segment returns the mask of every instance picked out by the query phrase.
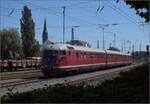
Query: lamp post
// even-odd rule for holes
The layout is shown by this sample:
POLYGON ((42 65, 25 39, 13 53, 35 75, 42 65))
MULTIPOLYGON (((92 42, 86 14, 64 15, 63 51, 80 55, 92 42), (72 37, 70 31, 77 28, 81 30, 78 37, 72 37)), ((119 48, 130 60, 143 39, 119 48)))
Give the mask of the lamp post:
POLYGON ((71 40, 74 40, 74 29, 79 27, 81 26, 72 26, 71 33, 71 40))
POLYGON ((127 52, 129 52, 130 54, 131 48, 131 41, 127 40, 126 43, 127 43, 127 47, 125 48, 127 48, 127 52))
POLYGON ((111 25, 112 26, 119 25, 116 23, 112 24, 98 24, 99 28, 103 29, 102 30, 102 35, 103 33, 102 39, 103 49, 105 49, 105 38, 104 34, 105 30, 105 27, 107 27, 111 25))
POLYGON ((114 32, 114 37, 113 44, 114 42, 114 47, 116 47, 116 34, 114 32))
POLYGON ((105 27, 108 27, 110 25, 108 24, 98 24, 99 28, 103 29, 102 30, 102 35, 103 33, 102 38, 103 49, 105 49, 105 40, 104 33, 105 27))
POLYGON ((66 7, 65 6, 61 7, 63 8, 63 43, 65 43, 65 11, 66 7))

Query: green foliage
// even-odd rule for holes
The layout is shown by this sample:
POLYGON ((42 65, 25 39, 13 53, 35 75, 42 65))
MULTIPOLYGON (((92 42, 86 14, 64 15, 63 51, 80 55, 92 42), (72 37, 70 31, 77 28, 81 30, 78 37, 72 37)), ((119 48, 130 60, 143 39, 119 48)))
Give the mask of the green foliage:
POLYGON ((23 93, 10 94, 6 96, 3 96, 1 100, 3 104, 4 103, 15 103, 19 102, 28 103, 59 103, 57 102, 64 103, 130 103, 148 103, 149 101, 149 71, 148 64, 145 64, 145 65, 138 67, 135 69, 133 69, 128 72, 121 72, 119 77, 117 77, 111 80, 107 80, 100 85, 95 86, 89 85, 87 85, 83 83, 77 85, 65 84, 58 84, 54 86, 50 86, 45 88, 23 93))
POLYGON ((32 18, 31 10, 25 5, 23 10, 22 13, 22 18, 20 19, 21 29, 21 35, 23 46, 23 50, 25 57, 30 57, 37 56, 39 53, 39 48, 40 48, 39 44, 35 39, 35 24, 32 18))
POLYGON ((40 56, 40 45, 38 41, 34 40, 35 41, 34 44, 32 52, 33 50, 33 56, 35 57, 40 56))
POLYGON ((150 17, 149 19, 150 15, 150 11, 149 6, 150 1, 148 0, 125 0, 125 1, 127 5, 131 5, 132 6, 130 7, 135 9, 137 14, 142 17, 145 18, 145 21, 148 22, 150 21, 150 17))
POLYGON ((120 51, 118 48, 114 47, 109 47, 108 51, 109 50, 121 52, 120 51))
POLYGON ((134 51, 136 52, 132 52, 132 58, 133 56, 134 60, 138 60, 136 61, 141 60, 143 61, 146 60, 148 56, 147 52, 143 51, 134 51))
POLYGON ((146 56, 147 53, 144 51, 136 51, 131 53, 133 54, 131 55, 138 56, 140 53, 142 56, 146 56))
POLYGON ((11 59, 9 58, 14 59, 19 59, 23 57, 23 53, 22 48, 21 41, 19 33, 16 29, 12 28, 10 29, 6 29, 0 30, 1 47, 1 59, 11 59))

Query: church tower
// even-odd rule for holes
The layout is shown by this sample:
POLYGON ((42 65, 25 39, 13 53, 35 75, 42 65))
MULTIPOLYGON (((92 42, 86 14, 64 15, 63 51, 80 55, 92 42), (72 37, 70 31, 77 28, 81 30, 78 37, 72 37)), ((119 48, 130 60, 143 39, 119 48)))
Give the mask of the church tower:
POLYGON ((42 36, 42 42, 44 45, 45 41, 49 40, 48 39, 48 33, 46 23, 46 18, 44 21, 43 33, 42 36))

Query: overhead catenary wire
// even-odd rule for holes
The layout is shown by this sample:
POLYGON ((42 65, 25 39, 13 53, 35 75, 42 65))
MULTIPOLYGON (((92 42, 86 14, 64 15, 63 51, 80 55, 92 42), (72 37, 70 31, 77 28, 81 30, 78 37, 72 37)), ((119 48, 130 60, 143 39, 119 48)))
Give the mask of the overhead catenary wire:
MULTIPOLYGON (((53 11, 53 13, 58 16, 60 16, 61 13, 53 11), (57 15, 57 14, 58 14, 59 15, 57 15)), ((38 5, 39 8, 44 9, 44 10, 47 9, 46 10, 49 9, 51 8, 42 8, 40 7, 42 6, 39 7, 38 5)), ((96 24, 92 24, 92 26, 96 26, 98 24, 94 25, 96 24)), ((87 25, 85 26, 80 26, 83 27, 89 27, 87 25)), ((88 24, 91 28, 91 24, 88 23, 88 24)), ((76 20, 81 22, 83 20, 76 20)), ((58 28, 56 27, 52 27, 51 25, 51 28, 58 28)), ((111 31, 107 30, 106 29, 106 33, 108 31, 109 32, 111 31)), ((17 16, 16 19, 18 19, 17 16)), ((111 33, 113 33, 112 31, 111 33)), ((30 4, 31 4, 31 3, 30 2, 30 4)), ((12 17, 12 16, 11 15, 11 17, 12 17)), ((49 26, 48 25, 48 27, 49 27, 49 26)), ((66 27, 65 26, 65 28, 66 28, 66 27)))
MULTIPOLYGON (((127 14, 123 11, 115 6, 116 7, 112 6, 114 4, 111 5, 103 1, 103 3, 104 3, 113 10, 128 20, 137 26, 138 26, 142 23, 135 21, 135 19, 134 19, 127 14)), ((140 29, 142 28, 137 27, 140 29)))
POLYGON ((1 16, 2 16, 15 19, 18 20, 19 20, 19 18, 11 15, 9 17, 7 13, 7 16, 6 14, 2 15, 4 14, 0 15, 1 16))
MULTIPOLYGON (((118 23, 119 24, 129 24, 133 23, 132 24, 138 25, 142 22, 137 22, 134 18, 129 15, 121 9, 117 7, 113 4, 111 2, 111 7, 109 4, 108 8, 109 7, 115 11, 116 12, 120 14, 121 16, 126 17, 126 19, 130 21, 131 23, 118 23)), ((87 9, 85 9, 90 7, 85 7, 80 10, 83 10, 87 12, 87 9)), ((101 1, 103 0, 99 0, 99 4, 100 2, 101 1)), ((82 8, 80 7, 77 5, 78 8, 82 8)), ((105 1, 101 2, 101 5, 103 2, 105 1)), ((104 7, 100 8, 103 9, 103 8, 104 7)), ((103 17, 102 19, 104 19, 103 17)), ((109 2, 110 2, 110 1, 109 0, 109 2)), ((99 5, 100 7, 100 4, 99 5)), ((95 9, 96 9, 96 8, 95 7, 95 9)), ((106 23, 106 20, 105 21, 106 23)))
MULTIPOLYGON (((33 7, 32 10, 43 9, 45 10, 52 11, 50 12, 57 16, 59 16, 63 14, 61 12, 57 12, 51 8, 57 8, 55 7, 43 7, 39 5, 31 3, 32 2, 26 2, 29 4, 33 6, 37 6, 36 7, 35 9, 33 7), (38 7, 38 8, 37 9, 37 7, 38 7)), ((68 17, 72 17, 69 19, 71 19, 78 22, 85 21, 86 23, 87 24, 91 26, 91 25, 95 25, 95 26, 98 24, 91 23, 88 21, 81 19, 79 19, 79 18, 67 15, 68 17), (75 19, 72 19, 73 18, 75 19)), ((0 7, 1 8, 10 9, 14 9, 12 8, 4 7, 0 7)), ((129 23, 117 23, 120 24, 131 24, 129 23)), ((17 10, 21 10, 20 11, 23 9, 15 9, 15 11, 17 10)), ((138 23, 140 23, 139 21, 138 23)))
POLYGON ((99 1, 99 5, 96 11, 96 14, 102 13, 101 12, 104 8, 104 6, 101 7, 100 3, 101 4, 100 0, 99 1))
POLYGON ((7 15, 10 16, 13 14, 14 10, 13 8, 9 14, 7 15))
POLYGON ((133 23, 137 25, 138 25, 137 22, 136 22, 129 17, 125 14, 121 12, 120 11, 120 10, 115 8, 111 5, 103 1, 104 5, 105 4, 113 10, 128 20, 133 23))
MULTIPOLYGON (((71 16, 66 14, 66 17, 70 17, 73 21, 77 21, 81 23, 81 20, 83 24, 84 23, 90 26, 93 25, 97 25, 94 23, 92 23, 88 21, 75 17, 71 16), (74 19, 73 20, 73 18, 74 18, 74 19), (83 23, 83 21, 84 21, 84 22, 83 23)), ((57 12, 49 8, 43 7, 39 5, 31 3, 32 2, 26 2, 34 6, 36 6, 42 9, 45 9, 53 12, 55 15, 60 16, 63 14, 61 12, 57 12)))
POLYGON ((132 20, 136 23, 139 23, 134 19, 136 18, 134 18, 128 14, 120 8, 116 6, 111 2, 109 2, 112 6, 118 10, 125 15, 126 15, 126 17, 131 19, 132 20))
POLYGON ((93 0, 88 0, 90 1, 83 2, 73 3, 75 4, 71 3, 71 4, 67 6, 77 6, 83 4, 81 5, 86 4, 93 2, 95 1, 93 0))
MULTIPOLYGON (((87 27, 85 28, 90 27, 95 27, 98 25, 94 23, 91 23, 94 21, 88 21, 86 17, 85 19, 83 18, 78 17, 67 15, 65 16, 69 17, 70 20, 74 20, 70 22, 78 23, 78 24, 82 23, 83 24, 79 26, 81 26, 81 29, 83 27, 87 27)), ((30 7, 33 7, 32 10, 43 10, 47 13, 49 13, 53 14, 57 16, 61 16, 63 14, 57 10, 61 8, 56 7, 43 7, 43 5, 41 9, 41 7, 34 6, 33 5, 30 7)), ((122 24, 123 25, 134 23, 132 24, 136 24, 137 23, 133 22, 134 20, 130 18, 131 17, 128 18, 124 15, 122 13, 122 17, 123 16, 128 20, 129 19, 129 21, 130 23, 117 23, 120 25, 122 24)), ((18 11, 22 12, 20 11, 23 9, 17 9, 19 8, 15 9, 15 12, 18 11)), ((12 15, 11 14, 9 18, 13 18, 16 19, 13 17, 14 15, 15 14, 14 12, 12 17, 12 15)), ((74 7, 80 6, 80 3, 77 3, 79 4, 74 7)), ((19 18, 20 17, 16 17, 17 21, 19 18)), ((49 26, 52 28, 56 28, 58 27, 53 27, 49 26)), ((9 9, 9 6, 8 9, 10 10, 12 10, 12 8, 9 9)), ((88 8, 89 7, 85 7, 84 9, 88 8)), ((111 31, 113 30, 110 30, 113 34, 114 32, 111 31)), ((4 15, 8 17, 8 13, 7 15, 4 15)), ((90 4, 90 1, 86 2, 88 3, 89 2, 90 4)), ((96 0, 94 1, 98 2, 96 0)), ((104 2, 106 1, 104 0, 103 0, 104 2)), ((116 9, 117 11, 119 10, 117 9, 116 9)), ((108 24, 110 24, 109 21, 108 24)), ((138 24, 140 23, 138 22, 137 22, 138 24)), ((105 30, 108 31, 109 31, 109 30, 105 30)), ((35 5, 37 5, 36 3, 35 5)), ((40 4, 38 5, 40 6, 40 4)))

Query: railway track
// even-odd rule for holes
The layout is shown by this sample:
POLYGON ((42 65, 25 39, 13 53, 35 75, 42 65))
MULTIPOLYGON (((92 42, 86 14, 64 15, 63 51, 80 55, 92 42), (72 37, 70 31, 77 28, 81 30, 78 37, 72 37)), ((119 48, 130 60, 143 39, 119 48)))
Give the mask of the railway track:
POLYGON ((115 77, 119 76, 119 73, 122 72, 130 70, 139 66, 143 64, 144 63, 139 63, 141 64, 136 65, 138 64, 133 64, 129 66, 119 67, 106 70, 102 70, 97 72, 96 74, 94 71, 94 75, 88 75, 88 77, 85 77, 78 80, 72 81, 71 80, 71 84, 83 83, 83 82, 96 85, 97 84, 97 80, 99 84, 105 80, 114 78, 115 77))
POLYGON ((23 92, 30 91, 34 89, 42 88, 50 85, 61 84, 65 83, 76 84, 81 83, 83 82, 88 84, 92 84, 97 85, 95 84, 100 83, 107 79, 110 79, 115 77, 118 76, 119 73, 123 71, 127 71, 131 69, 139 66, 143 64, 139 64, 137 65, 132 65, 119 68, 115 68, 107 70, 103 70, 94 72, 81 74, 72 76, 69 76, 61 78, 55 78, 47 79, 35 78, 23 79, 17 80, 13 79, 15 80, 11 82, 5 81, 7 82, 1 82, 1 85, 3 86, 0 87, 1 91, 0 97, 1 96, 7 93, 8 92, 8 88, 12 88, 14 87, 16 88, 12 91, 15 92, 23 92))
POLYGON ((19 79, 21 80, 11 81, 1 82, 0 85, 1 85, 0 88, 4 88, 13 86, 14 87, 18 85, 26 84, 31 83, 33 83, 38 81, 40 80, 34 79, 19 79))
POLYGON ((27 78, 41 76, 42 75, 41 70, 27 70, 29 71, 24 71, 10 72, 0 73, 0 80, 7 80, 12 79, 23 78, 27 78))
POLYGON ((6 71, 0 72, 1 73, 8 73, 11 72, 9 73, 14 72, 27 71, 34 70, 39 70, 41 68, 39 67, 40 68, 30 67, 28 68, 17 68, 17 70, 10 71, 6 71))

